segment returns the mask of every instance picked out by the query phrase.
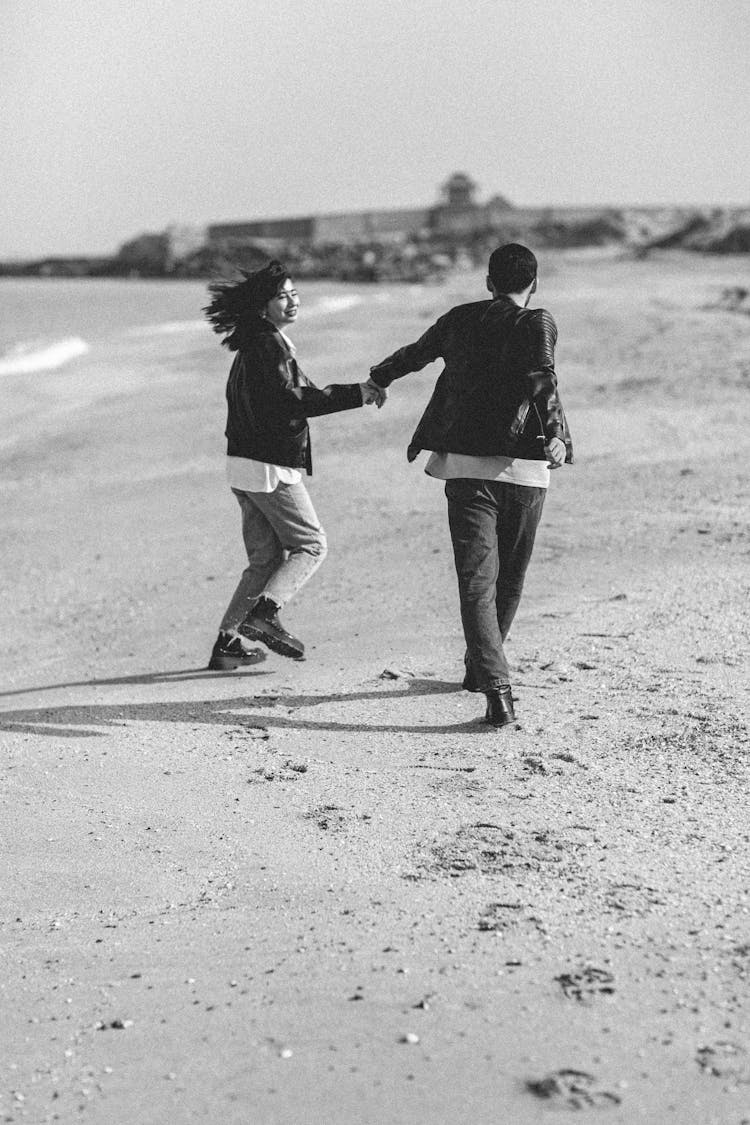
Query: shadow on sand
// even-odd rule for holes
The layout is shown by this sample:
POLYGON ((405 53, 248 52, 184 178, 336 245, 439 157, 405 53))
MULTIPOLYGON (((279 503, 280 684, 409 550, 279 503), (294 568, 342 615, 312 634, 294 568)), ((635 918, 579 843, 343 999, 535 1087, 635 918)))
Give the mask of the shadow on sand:
MULTIPOLYGON (((460 692, 458 683, 416 678, 406 679, 404 688, 302 695, 269 692, 261 695, 246 694, 227 698, 190 701, 165 701, 144 703, 87 704, 21 709, 0 712, 0 731, 59 737, 102 737, 106 732, 96 728, 114 728, 132 722, 157 722, 213 725, 263 730, 286 729, 309 731, 380 733, 477 733, 477 721, 434 725, 413 725, 360 722, 318 721, 294 717, 293 712, 320 705, 372 701, 380 703, 386 712, 395 699, 460 692)), ((195 679, 226 678, 227 673, 207 673, 197 668, 116 678, 62 683, 31 689, 26 692, 76 687, 171 683, 195 679)), ((248 671, 231 674, 248 679, 248 671)), ((259 673, 254 670, 249 675, 254 681, 259 673)), ((22 694, 15 690, 0 695, 22 694)))
POLYGON ((243 669, 238 669, 231 673, 224 671, 211 672, 204 667, 170 670, 117 677, 60 682, 15 689, 0 692, 0 698, 29 694, 46 691, 79 687, 130 685, 141 685, 188 682, 194 680, 226 679, 229 674, 236 678, 245 675, 255 676, 271 674, 272 669, 257 669, 257 665, 250 665, 243 669))

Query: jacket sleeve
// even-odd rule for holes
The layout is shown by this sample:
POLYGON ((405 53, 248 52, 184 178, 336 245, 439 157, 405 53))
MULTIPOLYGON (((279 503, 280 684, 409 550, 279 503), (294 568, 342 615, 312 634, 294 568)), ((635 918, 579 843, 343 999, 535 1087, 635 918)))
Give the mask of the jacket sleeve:
POLYGON ((528 387, 528 394, 538 412, 545 436, 549 440, 555 437, 565 440, 565 425, 562 407, 558 393, 554 354, 557 337, 556 324, 551 314, 544 309, 537 309, 529 315, 527 323, 528 358, 529 368, 525 376, 528 387))
POLYGON ((270 402, 274 402, 281 413, 291 419, 302 419, 334 413, 363 406, 362 392, 358 383, 346 384, 332 384, 321 389, 314 385, 297 367, 296 360, 287 356, 273 338, 263 342, 263 362, 258 365, 259 392, 270 402))
POLYGON ((415 342, 399 349, 370 369, 370 377, 379 387, 386 388, 395 380, 413 372, 420 370, 443 354, 445 321, 447 317, 442 317, 434 324, 415 342))

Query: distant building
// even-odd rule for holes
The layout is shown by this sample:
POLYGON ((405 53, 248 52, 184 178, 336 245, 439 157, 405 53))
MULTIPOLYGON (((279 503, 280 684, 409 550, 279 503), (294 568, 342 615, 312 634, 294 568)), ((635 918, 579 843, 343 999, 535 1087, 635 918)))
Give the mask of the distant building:
MULTIPOLYGON (((519 241, 538 247, 566 247, 606 245, 615 243, 642 244, 663 236, 679 238, 687 219, 696 213, 696 209, 623 206, 517 207, 499 193, 480 203, 477 199, 478 186, 466 172, 455 172, 440 186, 437 204, 423 208, 379 210, 213 224, 207 228, 206 252, 230 257, 245 252, 266 253, 285 252, 291 243, 315 254, 328 247, 355 247, 371 243, 396 246, 418 241, 434 243, 433 250, 438 252, 441 245, 486 247, 488 242, 519 241)), ((732 234, 731 245, 738 241, 732 234)), ((744 245, 744 233, 739 242, 744 245)))
POLYGON ((458 172, 451 175, 441 189, 441 193, 444 207, 453 210, 468 210, 477 208, 475 197, 477 189, 476 183, 465 173, 458 172))
MULTIPOLYGON (((500 193, 480 202, 477 183, 466 172, 456 171, 440 186, 437 200, 432 206, 256 219, 211 224, 206 227, 172 225, 162 233, 145 233, 120 247, 111 264, 112 272, 135 276, 205 276, 236 268, 254 269, 271 255, 291 260, 300 276, 335 276, 345 279, 410 278, 432 272, 444 263, 480 261, 493 245, 518 240, 538 249, 618 245, 681 245, 688 236, 692 248, 704 249, 717 243, 728 251, 747 245, 747 221, 733 216, 719 229, 718 220, 696 209, 643 207, 517 207, 500 193)), ((85 271, 85 264, 49 262, 42 266, 48 273, 85 271)))
POLYGON ((429 211, 424 210, 357 212, 213 224, 208 227, 208 244, 213 248, 224 253, 230 253, 252 242, 262 241, 272 247, 275 243, 282 244, 294 242, 316 246, 358 242, 400 240, 429 228, 429 211))
POLYGON ((453 174, 441 188, 439 202, 433 207, 368 211, 211 224, 207 229, 208 245, 224 253, 235 251, 254 241, 262 241, 272 247, 274 243, 298 242, 314 246, 359 242, 400 242, 411 238, 438 235, 464 235, 489 228, 498 214, 506 212, 513 207, 505 198, 496 196, 486 204, 478 204, 475 200, 477 186, 467 174, 458 172, 453 174))
POLYGON ((488 223, 486 207, 479 205, 475 200, 477 185, 466 173, 458 172, 450 176, 441 189, 441 202, 431 210, 431 226, 434 233, 466 236, 487 228, 488 223))
POLYGON ((210 246, 223 251, 230 251, 257 240, 286 242, 285 241, 314 242, 316 218, 310 217, 236 222, 229 222, 209 225, 207 229, 207 239, 210 246))

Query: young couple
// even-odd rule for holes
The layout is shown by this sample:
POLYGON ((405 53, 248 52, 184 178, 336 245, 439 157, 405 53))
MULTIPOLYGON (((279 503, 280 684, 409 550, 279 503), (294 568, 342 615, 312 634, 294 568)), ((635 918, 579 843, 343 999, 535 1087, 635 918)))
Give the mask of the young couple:
POLYGON ((259 642, 282 656, 302 660, 305 645, 282 627, 279 612, 321 564, 327 552, 326 537, 301 477, 312 472, 308 418, 375 403, 381 408, 391 382, 441 357, 446 364, 407 450, 410 462, 424 449, 431 452, 424 471, 445 483, 466 650, 463 688, 487 696, 486 722, 499 728, 515 721, 508 665, 503 646, 518 606, 551 471, 572 460, 572 446, 554 371, 555 323, 547 310, 526 307, 537 286, 537 260, 530 250, 516 243, 498 247, 489 258, 487 286, 491 298, 451 308, 417 340, 373 367, 367 382, 316 388, 301 371, 288 332, 300 310, 298 294, 285 268, 276 260, 237 283, 213 284, 206 316, 235 355, 227 385, 227 478, 240 506, 248 565, 223 617, 208 668, 229 669, 258 661, 260 653, 247 642, 259 642))

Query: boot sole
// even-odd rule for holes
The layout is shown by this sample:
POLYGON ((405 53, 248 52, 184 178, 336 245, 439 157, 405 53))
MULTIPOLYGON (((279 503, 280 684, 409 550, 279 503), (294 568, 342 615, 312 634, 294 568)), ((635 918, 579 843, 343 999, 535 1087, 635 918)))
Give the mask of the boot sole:
POLYGON ((240 666, 242 662, 240 658, 224 657, 213 657, 209 662, 206 670, 219 670, 224 671, 229 670, 233 670, 240 666))
POLYGON ((249 666, 263 662, 266 658, 265 653, 259 650, 241 657, 230 655, 224 655, 212 656, 207 666, 207 670, 216 670, 225 671, 234 670, 239 667, 249 666))
POLYGON ((248 625, 244 625, 239 630, 243 636, 248 639, 258 641, 277 654, 291 659, 300 660, 304 660, 304 649, 301 651, 288 644, 281 639, 248 625))

